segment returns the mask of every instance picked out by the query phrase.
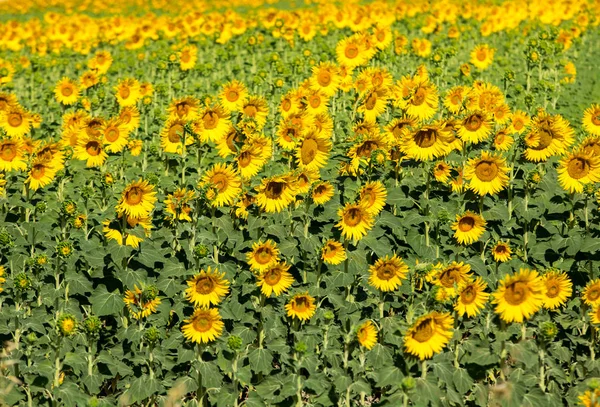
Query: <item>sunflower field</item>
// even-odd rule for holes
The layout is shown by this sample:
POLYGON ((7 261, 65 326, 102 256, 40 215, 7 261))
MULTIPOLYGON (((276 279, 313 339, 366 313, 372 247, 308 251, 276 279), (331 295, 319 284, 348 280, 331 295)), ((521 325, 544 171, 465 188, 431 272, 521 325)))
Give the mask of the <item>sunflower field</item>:
POLYGON ((371 1, 183 0, 0 0, 0 405, 17 406, 544 406, 600 406, 600 4, 599 0, 375 0, 371 1))

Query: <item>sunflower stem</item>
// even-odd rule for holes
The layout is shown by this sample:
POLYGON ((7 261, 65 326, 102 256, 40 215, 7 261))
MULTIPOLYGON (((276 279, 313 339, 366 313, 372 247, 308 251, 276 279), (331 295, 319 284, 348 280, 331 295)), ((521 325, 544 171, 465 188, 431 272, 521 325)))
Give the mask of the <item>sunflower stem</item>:
POLYGON ((526 324, 527 323, 523 322, 521 328, 521 341, 526 341, 527 333, 527 329, 526 324))
POLYGON ((589 223, 588 208, 588 204, 589 198, 587 194, 585 195, 584 204, 584 217, 586 232, 586 234, 589 234, 589 223))
POLYGON ((421 363, 421 377, 424 381, 426 379, 427 375, 427 368, 428 370, 427 364, 427 360, 422 360, 421 363))
POLYGON ((545 343, 543 343, 539 351, 540 376, 540 380, 539 383, 540 389, 544 392, 546 391, 545 380, 545 364, 544 360, 545 356, 545 343))
MULTIPOLYGON (((204 397, 205 390, 202 381, 202 375, 199 366, 197 372, 197 380, 198 388, 196 393, 196 397, 198 406, 205 406, 204 397)), ((203 350, 203 346, 199 343, 197 346, 197 360, 199 364, 203 362, 202 356, 203 350)))

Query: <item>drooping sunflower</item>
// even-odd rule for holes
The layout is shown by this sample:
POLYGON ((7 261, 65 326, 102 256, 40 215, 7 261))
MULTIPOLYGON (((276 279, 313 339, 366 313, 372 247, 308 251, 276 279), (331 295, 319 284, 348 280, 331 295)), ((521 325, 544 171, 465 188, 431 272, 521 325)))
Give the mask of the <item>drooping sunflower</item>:
POLYGON ((123 190, 121 198, 116 208, 117 212, 135 218, 147 217, 152 210, 157 199, 156 194, 154 190, 154 186, 147 181, 141 179, 131 183, 123 190))
POLYGON ((292 267, 285 262, 278 262, 272 265, 263 272, 258 275, 257 286, 261 287, 261 291, 265 296, 270 297, 273 292, 276 297, 287 291, 292 286, 294 279, 292 275, 287 271, 292 267))
POLYGON ((417 357, 421 360, 429 359, 436 353, 441 352, 453 335, 453 328, 454 320, 450 313, 440 313, 435 311, 419 318, 408 331, 404 337, 404 348, 406 352, 417 357))
POLYGON ((505 262, 511 259, 512 250, 511 249, 508 242, 498 241, 491 249, 493 257, 496 262, 505 262))
POLYGON ((20 106, 8 107, 4 112, 0 112, 0 128, 4 130, 9 137, 18 138, 24 137, 31 129, 31 118, 29 112, 28 112, 20 106))
POLYGON ((189 319, 186 319, 182 328, 183 336, 189 341, 196 343, 207 343, 213 341, 221 335, 224 327, 219 311, 215 308, 207 309, 197 308, 189 319))
POLYGON ((86 167, 98 167, 102 165, 108 157, 106 150, 100 138, 93 136, 85 135, 78 139, 74 151, 73 158, 80 160, 86 160, 86 167))
POLYGON ((367 212, 374 216, 376 216, 384 207, 386 203, 387 191, 384 185, 379 181, 370 181, 363 186, 359 192, 360 201, 364 206, 367 212))
POLYGON ((458 293, 457 289, 471 280, 471 266, 462 262, 459 263, 454 261, 448 265, 438 264, 428 273, 427 280, 439 287, 438 295, 447 298, 454 298, 458 293))
POLYGON ((199 100, 193 97, 188 96, 182 98, 174 99, 170 104, 167 110, 169 114, 169 119, 179 119, 185 121, 191 121, 195 120, 198 116, 199 110, 199 100))
POLYGON ((185 131, 186 122, 180 119, 169 119, 165 124, 160 134, 161 146, 166 153, 182 154, 185 147, 186 147, 194 143, 194 136, 185 131))
POLYGON ((523 268, 518 273, 511 275, 507 275, 504 279, 500 281, 497 290, 494 292, 492 304, 496 304, 495 313, 499 315, 502 320, 506 322, 518 322, 520 323, 529 318, 539 310, 543 306, 545 286, 538 272, 523 268))
POLYGON ((303 321, 310 319, 314 314, 316 310, 315 299, 307 293, 294 295, 290 300, 285 306, 286 311, 288 316, 293 318, 297 318, 303 321))
POLYGON ((223 85, 223 88, 219 96, 223 106, 230 111, 237 111, 241 109, 248 96, 248 92, 246 87, 243 83, 236 80, 233 80, 223 85))
POLYGON ((161 304, 161 300, 158 296, 158 290, 156 287, 152 286, 147 287, 142 290, 136 285, 134 285, 134 291, 128 290, 125 293, 123 300, 126 305, 129 312, 133 318, 137 320, 148 317, 153 313, 157 312, 157 307, 161 304))
POLYGON ((24 156, 25 152, 23 148, 21 140, 8 138, 9 139, 0 139, 0 171, 6 172, 13 171, 25 171, 27 168, 27 164, 24 156))
POLYGON ((524 155, 527 160, 535 162, 539 162, 544 161, 551 156, 564 153, 574 143, 574 131, 566 120, 561 115, 550 115, 540 109, 535 117, 531 119, 529 133, 525 140, 527 147, 524 155))
POLYGON ((54 89, 55 99, 60 103, 67 105, 72 105, 77 102, 79 95, 79 90, 76 83, 70 79, 65 77, 60 80, 54 89))
POLYGON ((480 276, 473 281, 468 281, 458 287, 458 296, 456 300, 454 308, 458 315, 462 316, 466 313, 468 317, 472 317, 478 315, 484 307, 489 298, 490 294, 484 291, 487 289, 487 285, 480 276))
POLYGON ((508 186, 508 174, 509 170, 506 165, 506 161, 502 156, 491 154, 487 151, 483 151, 480 157, 470 159, 464 170, 463 177, 469 181, 469 189, 482 196, 487 194, 492 195, 496 194, 508 186))
POLYGON ((229 290, 229 281, 224 278, 225 273, 219 272, 216 267, 213 271, 210 266, 206 270, 202 270, 191 279, 187 281, 188 287, 185 292, 186 299, 196 307, 207 308, 213 305, 218 305, 227 294, 229 290))
POLYGON ((590 134, 596 136, 600 136, 600 105, 596 104, 592 104, 591 106, 584 111, 582 122, 583 124, 583 128, 590 134))
POLYGON ((127 78, 120 81, 114 88, 115 92, 115 96, 119 105, 123 107, 135 105, 141 96, 140 95, 140 84, 136 79, 132 78, 127 78))
POLYGON ((587 154, 582 150, 572 152, 561 160, 557 169, 559 183, 563 189, 571 193, 577 192, 581 193, 585 184, 594 183, 600 181, 600 157, 587 154))
POLYGON ((393 119, 385 128, 385 135, 389 138, 390 142, 401 142, 406 134, 410 133, 418 124, 418 120, 409 116, 405 116, 393 119))
POLYGON ((357 339, 360 345, 363 346, 369 350, 373 348, 377 342, 377 334, 378 336, 377 328, 373 324, 371 320, 367 320, 358 327, 357 332, 357 339))
POLYGON ((241 179, 232 166, 220 163, 217 163, 203 176, 202 181, 199 185, 199 187, 208 187, 206 196, 212 205, 218 207, 226 205, 232 205, 236 198, 241 192, 241 179))
POLYGON ((316 131, 309 131, 302 136, 297 145, 295 153, 298 166, 303 169, 312 170, 320 169, 326 165, 332 145, 331 141, 327 138, 320 136, 316 131))
POLYGON ((423 126, 414 132, 405 134, 402 140, 400 148, 408 157, 421 161, 426 161, 446 155, 449 151, 449 130, 437 124, 433 124, 423 126))
POLYGON ((359 240, 367 234, 372 227, 374 222, 374 218, 367 210, 363 204, 359 202, 360 203, 348 203, 342 208, 338 208, 338 215, 340 219, 336 226, 340 229, 343 236, 347 239, 359 240))
POLYGON ((469 211, 468 211, 461 215, 457 213, 456 220, 451 227, 455 232, 454 236, 459 244, 470 244, 478 240, 483 234, 485 230, 486 221, 481 216, 469 211))
POLYGON ((275 212, 280 212, 293 202, 295 199, 296 192, 294 188, 294 184, 290 178, 285 176, 275 176, 273 177, 263 178, 260 185, 256 187, 257 194, 256 197, 256 203, 262 210, 268 213, 275 212))
POLYGON ((481 111, 476 111, 474 112, 468 113, 462 121, 458 129, 458 135, 463 141, 475 144, 487 139, 491 133, 493 126, 491 121, 486 113, 481 111))
POLYGON ((591 306, 595 306, 600 305, 600 279, 595 279, 588 282, 582 292, 582 296, 584 303, 591 306))
POLYGON ((328 181, 323 181, 314 186, 312 190, 311 196, 315 204, 319 205, 323 205, 329 201, 330 201, 334 194, 335 190, 333 185, 328 181))
POLYGON ((269 239, 265 242, 257 242, 253 243, 251 251, 246 254, 247 262, 252 270, 260 274, 279 262, 279 250, 276 245, 276 243, 269 239))
POLYGON ((198 130, 200 130, 195 132, 200 135, 200 139, 205 142, 209 141, 216 142, 226 135, 231 125, 230 112, 220 105, 208 106, 199 113, 199 117, 196 121, 198 130))
POLYGON ((321 258, 324 262, 328 264, 335 265, 342 263, 346 258, 346 251, 341 243, 335 240, 329 239, 325 243, 321 251, 321 258))
POLYGON ((572 283, 566 273, 554 270, 547 273, 542 277, 543 285, 544 283, 546 289, 544 292, 543 303, 543 307, 547 309, 555 309, 565 304, 565 303, 572 293, 572 283))
POLYGON ((470 62, 475 66, 481 70, 485 70, 492 64, 494 56, 495 49, 491 48, 486 44, 478 45, 471 51, 470 58, 470 62))
POLYGON ((402 279, 405 279, 408 272, 408 267, 395 253, 392 257, 386 256, 385 258, 379 259, 369 269, 369 284, 379 290, 384 292, 393 291, 402 285, 402 279))
POLYGON ((31 165, 31 168, 28 174, 28 177, 25 182, 29 184, 29 188, 34 191, 40 188, 42 188, 51 183, 54 179, 56 175, 56 171, 50 163, 40 159, 36 159, 31 165))

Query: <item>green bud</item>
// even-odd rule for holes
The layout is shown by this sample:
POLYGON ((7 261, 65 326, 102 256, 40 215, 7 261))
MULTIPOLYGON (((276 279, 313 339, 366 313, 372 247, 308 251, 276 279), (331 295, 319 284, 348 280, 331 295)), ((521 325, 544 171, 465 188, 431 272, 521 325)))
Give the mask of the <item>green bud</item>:
POLYGON ((14 277, 14 286, 17 291, 24 291, 30 288, 32 283, 30 277, 24 273, 20 273, 14 277))
POLYGON ((99 401, 96 396, 93 396, 88 400, 87 405, 89 407, 98 407, 99 405, 99 401))
POLYGON ((307 349, 307 344, 301 341, 295 344, 295 351, 299 353, 306 353, 307 349))
POLYGON ((12 247, 14 244, 12 237, 5 229, 1 229, 0 232, 0 247, 12 247))
POLYGON ((40 214, 44 213, 47 209, 47 204, 44 202, 40 202, 36 204, 36 212, 40 214))
POLYGON ((542 338, 547 341, 551 341, 557 334, 558 332, 558 328, 556 324, 550 321, 546 321, 541 324, 539 328, 542 338))
POLYGON ((243 341, 241 337, 234 335, 230 335, 227 341, 227 345, 230 350, 236 351, 240 349, 241 349, 242 345, 243 345, 243 341))
POLYGON ((83 327, 85 331, 88 335, 96 337, 100 335, 99 334, 102 328, 102 321, 96 316, 91 315, 83 321, 83 327))
POLYGON ((71 243, 68 241, 61 241, 56 247, 56 252, 59 257, 63 258, 67 258, 71 256, 73 252, 73 248, 71 243))
POLYGON ((414 378, 409 376, 406 377, 402 379, 401 385, 404 392, 408 392, 412 391, 415 387, 416 386, 416 382, 414 378))
POLYGON ((201 244, 198 244, 194 249, 194 254, 196 257, 201 259, 206 257, 207 256, 209 252, 207 247, 201 244))
POLYGON ((504 75, 504 79, 509 82, 514 82, 515 80, 515 72, 512 70, 509 69, 505 71, 504 75))
POLYGON ((600 388, 600 379, 598 378, 591 378, 587 383, 588 388, 591 390, 596 390, 600 388))
POLYGON ((142 301, 144 302, 148 302, 153 300, 158 296, 159 292, 158 288, 152 285, 145 288, 142 293, 142 301))
POLYGON ((150 326, 144 333, 144 340, 152 344, 156 343, 161 337, 161 335, 160 330, 153 326, 150 326))
POLYGON ((335 316, 335 315, 332 311, 328 310, 323 315, 326 320, 333 320, 335 316))
POLYGON ((28 344, 32 345, 37 341, 37 337, 36 333, 32 332, 25 337, 25 338, 28 344))

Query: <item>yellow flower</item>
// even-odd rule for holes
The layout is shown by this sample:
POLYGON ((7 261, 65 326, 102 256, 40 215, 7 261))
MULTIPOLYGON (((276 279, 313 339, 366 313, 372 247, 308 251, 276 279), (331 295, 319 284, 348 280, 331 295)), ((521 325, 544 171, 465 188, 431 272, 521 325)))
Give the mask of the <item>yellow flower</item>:
POLYGON ((6 172, 13 171, 23 171, 27 169, 27 164, 24 155, 24 149, 21 140, 9 139, 0 140, 0 171, 6 172))
POLYGON ((168 107, 169 119, 179 119, 183 121, 190 121, 194 120, 198 117, 199 109, 199 102, 196 98, 192 97, 186 97, 173 100, 168 107))
POLYGON ((591 106, 584 111, 583 117, 582 121, 584 129, 590 134, 596 136, 600 136, 600 105, 596 104, 592 104, 591 106))
POLYGON ((471 52, 470 57, 471 57, 470 61, 473 65, 482 70, 486 69, 490 66, 492 62, 494 57, 495 49, 491 48, 488 45, 484 44, 475 47, 471 52))
POLYGON ((579 192, 583 192, 584 185, 600 181, 600 157, 586 154, 582 149, 571 153, 561 160, 557 169, 559 183, 563 189, 571 193, 579 192))
POLYGON ((115 96, 119 105, 123 107, 135 105, 141 96, 140 93, 140 87, 139 83, 136 79, 128 78, 123 80, 119 81, 118 85, 114 88, 115 92, 115 96))
POLYGON ((492 249, 492 253, 493 257, 496 262, 505 262, 510 260, 512 252, 508 242, 498 241, 492 249))
POLYGON ((215 164, 204 176, 201 183, 199 183, 199 187, 208 187, 206 195, 212 206, 218 207, 226 205, 232 205, 241 192, 241 180, 239 176, 231 165, 219 164, 215 164))
POLYGON ((344 207, 338 209, 338 215, 340 219, 336 226, 340 229, 343 236, 347 239, 359 240, 366 235, 373 225, 374 221, 373 217, 362 203, 347 203, 344 207))
MULTIPOLYGON (((436 265, 428 275, 426 279, 439 287, 438 294, 441 297, 448 298, 454 298, 458 293, 458 287, 465 284, 471 280, 470 271, 471 273, 471 268, 468 264, 453 262, 445 267, 441 264, 436 265)), ((439 302, 441 298, 437 298, 439 302)))
POLYGON ((458 129, 458 135, 463 141, 476 144, 488 138, 492 130, 492 123, 488 116, 485 112, 475 111, 476 112, 469 113, 462 121, 458 129))
POLYGON ((536 116, 531 120, 529 133, 525 140, 527 148, 524 155, 527 160, 535 162, 544 161, 552 156, 564 153, 574 142, 574 131, 566 120, 559 115, 550 115, 541 109, 536 116))
POLYGON ((328 96, 333 96, 336 92, 339 86, 341 79, 338 74, 338 69, 335 64, 328 62, 321 62, 312 68, 312 75, 310 78, 310 85, 311 89, 319 91, 328 96))
POLYGON ((185 45, 178 54, 179 61, 180 65, 180 69, 183 71, 191 70, 195 66, 197 59, 198 50, 196 46, 192 45, 185 45))
POLYGON ((314 203, 318 205, 323 205, 329 201, 333 196, 335 191, 333 185, 327 181, 323 181, 314 186, 311 195, 314 203))
POLYGON ((251 252, 246 253, 247 261, 251 269, 260 274, 267 270, 270 267, 278 263, 279 259, 279 250, 276 245, 276 243, 269 239, 265 243, 257 242, 253 243, 251 252))
POLYGON ((34 191, 44 187, 49 184, 54 180, 56 174, 56 170, 47 162, 43 160, 37 159, 32 164, 26 181, 29 185, 29 188, 34 191))
POLYGON ((452 337, 454 320, 450 313, 441 313, 434 311, 418 319, 408 331, 404 337, 404 347, 406 352, 415 356, 422 360, 431 358, 434 354, 442 351, 452 337))
POLYGON ((207 308, 211 305, 217 305, 222 301, 222 297, 226 295, 228 291, 229 281, 224 278, 225 273, 219 273, 217 269, 211 270, 210 265, 206 271, 202 270, 195 276, 187 282, 188 287, 185 292, 186 299, 196 307, 207 308))
POLYGON ((370 181, 364 185, 361 189, 359 193, 360 198, 360 202, 364 205, 366 211, 375 217, 383 209, 386 203, 387 191, 384 185, 379 181, 370 181))
POLYGON ((496 194, 508 186, 508 174, 509 170, 506 166, 506 161, 502 156, 491 154, 484 150, 480 157, 471 159, 466 166, 463 173, 464 178, 470 181, 469 185, 469 189, 482 196, 487 194, 492 195, 496 194))
POLYGON ((73 158, 80 160, 86 160, 86 167, 98 167, 102 165, 108 157, 108 155, 101 140, 94 136, 90 136, 86 134, 76 141, 77 143, 74 149, 73 158))
POLYGON ((357 328, 357 337, 359 344, 370 350, 374 347, 377 342, 377 333, 378 335, 377 329, 373 324, 371 320, 367 320, 357 328))
POLYGON ((481 277, 477 277, 474 281, 470 281, 463 284, 458 288, 458 296, 456 300, 454 308, 459 316, 463 316, 466 313, 468 317, 472 317, 478 315, 484 307, 490 295, 484 291, 488 287, 481 277))
POLYGON ((192 316, 184 321, 185 324, 182 328, 183 336, 189 341, 196 343, 207 343, 213 341, 221 335, 224 326, 217 308, 207 309, 197 308, 194 312, 192 316))
POLYGON ((402 285, 402 279, 405 279, 408 272, 408 267, 398 256, 394 255, 390 259, 389 255, 382 259, 378 259, 369 269, 369 284, 379 290, 384 292, 393 291, 402 285))
POLYGON ((286 262, 278 262, 270 266, 258 276, 257 286, 261 287, 261 291, 265 296, 270 297, 273 292, 276 297, 287 291, 292 286, 294 279, 292 275, 288 271, 291 266, 286 264, 286 262))
POLYGON ((582 293, 582 297, 585 304, 592 306, 596 306, 596 305, 600 304, 600 279, 596 279, 588 282, 582 293))
POLYGON ((549 309, 555 309, 565 304, 565 303, 572 293, 572 284, 569 278, 565 273, 557 271, 550 271, 543 276, 542 279, 546 289, 544 294, 543 307, 549 309))
POLYGON ((324 245, 321 251, 321 257, 323 261, 328 264, 335 265, 342 263, 346 258, 346 251, 341 243, 335 240, 329 239, 324 245))
POLYGON ((260 185, 256 187, 257 194, 256 197, 256 203, 262 210, 268 213, 276 212, 280 212, 295 200, 295 189, 293 183, 288 177, 282 176, 276 176, 262 179, 260 185))
POLYGON ((521 269, 518 273, 511 275, 507 275, 504 279, 499 282, 499 286, 493 295, 493 304, 496 304, 495 313, 499 315, 502 320, 506 322, 518 322, 520 323, 529 318, 541 308, 544 302, 544 295, 545 287, 542 279, 537 272, 527 269, 521 269))
POLYGON ((294 318, 297 318, 303 321, 310 319, 314 314, 316 310, 315 299, 306 293, 294 295, 290 300, 285 306, 287 312, 287 316, 294 318))
POLYGON ((121 199, 116 207, 117 212, 120 214, 124 214, 136 218, 147 217, 152 210, 157 199, 156 194, 154 190, 154 186, 148 183, 149 182, 141 179, 140 180, 133 182, 126 187, 122 193, 121 199))
POLYGON ((161 301, 158 297, 158 289, 153 286, 148 287, 143 290, 134 285, 134 291, 128 290, 125 292, 124 301, 132 317, 137 320, 148 317, 153 313, 157 312, 157 308, 161 301))
POLYGON ((457 240, 459 244, 470 244, 478 240, 482 236, 485 231, 486 222, 482 217, 470 211, 468 211, 461 215, 456 215, 456 222, 452 224, 452 228, 455 232, 454 236, 457 240))
POLYGON ((79 95, 79 90, 75 82, 70 79, 66 77, 59 81, 54 90, 55 97, 58 102, 67 105, 72 105, 77 102, 79 95))
POLYGON ((160 134, 161 146, 166 153, 181 154, 186 147, 194 143, 194 136, 188 132, 185 132, 185 128, 186 122, 183 120, 175 118, 170 118, 165 124, 160 134))
POLYGON ((239 111, 242 107, 248 96, 248 92, 246 86, 242 83, 236 80, 233 80, 223 85, 223 89, 219 96, 223 106, 230 111, 239 111))
POLYGON ((295 154, 299 169, 318 170, 326 165, 332 145, 331 141, 327 138, 320 135, 315 131, 309 131, 300 138, 297 145, 295 154))
POLYGON ((195 197, 195 192, 188 190, 185 188, 178 188, 173 194, 169 194, 164 202, 165 210, 169 216, 166 218, 172 222, 176 220, 192 222, 192 218, 189 215, 192 209, 189 204, 195 197))
MULTIPOLYGON (((600 325, 600 306, 598 305, 593 305, 589 315, 592 323, 596 325, 600 325)), ((0 284, 2 281, 1 280, 0 278, 0 284)), ((0 288, 0 293, 1 291, 1 286, 0 288)))
POLYGON ((19 106, 11 106, 3 111, 0 111, 0 128, 4 130, 9 137, 20 139, 24 137, 31 129, 31 119, 30 115, 26 110, 19 106))
POLYGON ((439 161, 441 162, 436 163, 433 168, 433 172, 434 178, 438 181, 442 183, 446 183, 448 180, 451 174, 451 169, 452 169, 450 165, 443 161, 439 161))
POLYGON ((432 159, 446 155, 449 151, 450 131, 438 124, 432 124, 423 126, 414 132, 410 133, 405 133, 402 139, 400 149, 406 154, 408 158, 412 158, 421 161, 428 161, 432 159))
POLYGON ((146 237, 150 236, 152 226, 151 219, 148 217, 135 218, 128 216, 126 219, 125 230, 123 230, 122 218, 121 214, 116 221, 111 221, 110 219, 103 221, 103 233, 108 240, 114 240, 118 245, 123 245, 123 236, 125 236, 125 245, 132 247, 136 250, 144 239, 130 232, 138 226, 141 226, 146 237))

